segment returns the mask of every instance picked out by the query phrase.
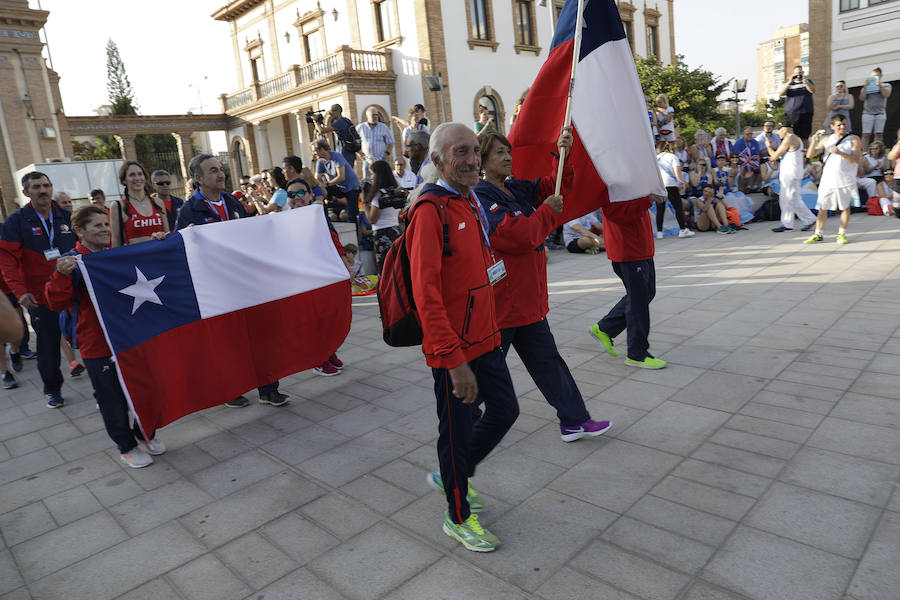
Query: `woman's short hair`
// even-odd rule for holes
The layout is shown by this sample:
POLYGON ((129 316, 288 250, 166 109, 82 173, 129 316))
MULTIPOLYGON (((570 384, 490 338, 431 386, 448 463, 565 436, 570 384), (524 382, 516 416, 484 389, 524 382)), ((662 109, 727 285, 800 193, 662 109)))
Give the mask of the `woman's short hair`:
POLYGON ((90 204, 77 209, 71 217, 72 226, 77 228, 84 229, 93 217, 97 215, 108 217, 108 213, 105 209, 93 204, 90 204))
POLYGON ((506 137, 496 132, 490 132, 483 134, 479 140, 479 151, 483 165, 487 157, 496 142, 505 146, 510 150, 512 149, 512 145, 506 137))

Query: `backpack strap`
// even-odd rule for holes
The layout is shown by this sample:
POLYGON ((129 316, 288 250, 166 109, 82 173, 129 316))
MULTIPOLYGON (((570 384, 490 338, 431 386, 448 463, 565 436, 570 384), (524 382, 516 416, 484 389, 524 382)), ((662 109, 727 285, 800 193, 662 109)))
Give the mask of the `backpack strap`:
POLYGON ((437 209, 442 225, 442 256, 452 256, 452 252, 450 249, 450 225, 446 213, 446 207, 443 201, 436 201, 435 199, 419 196, 407 209, 400 214, 400 218, 408 225, 411 219, 413 209, 421 202, 426 202, 432 204, 437 209))

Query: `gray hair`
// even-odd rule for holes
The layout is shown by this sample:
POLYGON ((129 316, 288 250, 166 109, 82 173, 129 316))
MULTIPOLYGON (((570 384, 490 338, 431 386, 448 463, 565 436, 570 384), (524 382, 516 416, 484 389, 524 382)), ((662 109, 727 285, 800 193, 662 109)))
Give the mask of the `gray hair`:
POLYGON ((429 148, 429 155, 434 162, 435 156, 439 161, 444 161, 444 147, 445 143, 444 139, 450 129, 457 127, 463 127, 468 129, 468 126, 459 122, 446 122, 439 125, 430 135, 429 148))
POLYGON ((53 199, 57 201, 60 199, 58 198, 65 197, 71 199, 70 195, 67 192, 63 191, 58 191, 53 195, 53 199))
POLYGON ((158 176, 170 176, 169 172, 163 169, 159 169, 154 171, 153 172, 150 179, 155 178, 158 176))
POLYGON ((723 127, 718 127, 715 131, 714 133, 717 137, 720 133, 727 134, 727 130, 723 127))
POLYGON ((192 177, 202 176, 203 172, 201 167, 201 163, 207 160, 216 157, 210 154, 199 154, 193 158, 190 162, 189 167, 189 171, 192 177))
POLYGON ((407 143, 412 142, 417 144, 427 149, 429 146, 431 136, 427 132, 418 130, 411 133, 407 138, 407 143))

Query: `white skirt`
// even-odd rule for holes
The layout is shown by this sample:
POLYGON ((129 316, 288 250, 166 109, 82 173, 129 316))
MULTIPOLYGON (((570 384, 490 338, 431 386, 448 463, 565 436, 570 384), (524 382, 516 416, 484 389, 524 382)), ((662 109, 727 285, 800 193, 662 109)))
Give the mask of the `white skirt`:
POLYGON ((833 211, 840 210, 845 210, 853 206, 859 206, 860 202, 857 188, 854 184, 853 186, 825 189, 820 186, 816 207, 817 210, 829 210, 833 211))

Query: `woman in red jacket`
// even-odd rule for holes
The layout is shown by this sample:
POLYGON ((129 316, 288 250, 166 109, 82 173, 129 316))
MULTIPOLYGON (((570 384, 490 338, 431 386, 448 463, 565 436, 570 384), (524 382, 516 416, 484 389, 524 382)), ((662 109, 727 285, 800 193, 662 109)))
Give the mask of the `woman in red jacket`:
MULTIPOLYGON (((557 227, 556 217, 562 210, 563 196, 553 195, 556 177, 546 177, 532 181, 511 179, 511 145, 505 137, 495 133, 487 133, 480 138, 484 178, 473 190, 484 210, 489 227, 489 240, 495 253, 505 264, 507 277, 494 286, 499 325, 501 329, 501 346, 504 356, 512 345, 543 395, 556 410, 560 423, 560 434, 563 441, 570 442, 586 436, 598 436, 612 427, 610 421, 595 421, 591 419, 579 390, 564 360, 560 355, 546 318, 549 311, 544 243, 546 236, 557 227)), ((572 143, 572 134, 567 130, 560 135, 558 146, 568 150, 572 143)), ((571 180, 571 167, 564 171, 562 191, 569 191, 571 180)))
MULTIPOLYGON (((137 423, 131 424, 128 404, 119 382, 115 365, 91 300, 80 277, 72 274, 78 269, 75 255, 68 254, 57 259, 56 268, 45 287, 46 298, 51 310, 58 311, 72 309, 76 320, 75 336, 89 375, 107 432, 120 451, 122 462, 133 468, 140 468, 153 463, 152 455, 163 454, 166 449, 163 443, 155 439, 152 431, 149 440, 145 440, 137 423)), ((110 242, 109 216, 104 209, 94 205, 89 205, 76 211, 72 217, 72 227, 79 240, 73 252, 84 254, 102 251, 108 247, 110 242)))

